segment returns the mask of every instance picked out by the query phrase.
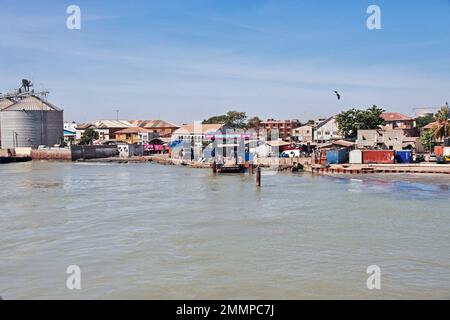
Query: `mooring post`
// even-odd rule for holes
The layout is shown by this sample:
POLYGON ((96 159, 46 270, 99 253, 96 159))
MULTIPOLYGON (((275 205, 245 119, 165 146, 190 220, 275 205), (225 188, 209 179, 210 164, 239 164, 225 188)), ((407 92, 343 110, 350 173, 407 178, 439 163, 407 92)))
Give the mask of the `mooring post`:
POLYGON ((250 162, 248 164, 248 170, 249 176, 252 176, 253 174, 253 164, 254 163, 250 162))
POLYGON ((216 161, 213 161, 212 166, 212 170, 213 174, 216 174, 217 172, 217 165, 216 161))
POLYGON ((259 165, 258 165, 256 169, 256 185, 257 187, 261 187, 261 169, 259 165))

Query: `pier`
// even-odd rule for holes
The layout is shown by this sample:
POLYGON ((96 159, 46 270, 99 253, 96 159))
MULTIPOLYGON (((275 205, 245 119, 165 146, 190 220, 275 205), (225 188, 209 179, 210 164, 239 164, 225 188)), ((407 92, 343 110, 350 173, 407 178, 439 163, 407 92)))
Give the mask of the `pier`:
POLYGON ((391 164, 387 165, 383 164, 357 165, 348 164, 342 165, 332 165, 328 166, 320 165, 313 165, 308 168, 308 171, 318 174, 357 174, 380 173, 386 173, 391 174, 400 173, 423 174, 450 174, 450 168, 448 165, 430 164, 391 164))

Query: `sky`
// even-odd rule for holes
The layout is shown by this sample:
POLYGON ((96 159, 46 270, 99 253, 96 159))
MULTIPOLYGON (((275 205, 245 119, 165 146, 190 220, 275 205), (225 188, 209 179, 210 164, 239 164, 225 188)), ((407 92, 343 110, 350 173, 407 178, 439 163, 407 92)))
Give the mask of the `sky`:
POLYGON ((450 100, 450 0, 386 0, 382 1, 348 0, 344 1, 318 0, 221 0, 73 1, 50 0, 32 1, 0 0, 0 92, 6 92, 18 87, 22 78, 32 78, 36 90, 50 90, 49 101, 64 108, 64 119, 85 122, 100 119, 115 119, 117 109, 121 119, 161 119, 179 124, 202 120, 232 110, 244 111, 251 117, 306 120, 330 116, 350 108, 365 108, 375 104, 387 110, 414 116, 414 108, 437 107, 450 100), (70 30, 66 27, 67 7, 74 4, 81 8, 81 30, 70 30), (377 4, 381 10, 381 30, 369 30, 366 25, 368 5, 377 4), (332 91, 337 89, 343 97, 339 101, 332 91))

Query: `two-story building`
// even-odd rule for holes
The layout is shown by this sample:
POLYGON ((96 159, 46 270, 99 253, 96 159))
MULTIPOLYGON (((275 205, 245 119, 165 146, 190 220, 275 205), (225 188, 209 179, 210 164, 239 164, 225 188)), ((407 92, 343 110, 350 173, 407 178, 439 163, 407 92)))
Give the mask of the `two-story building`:
POLYGON ((415 119, 414 119, 410 117, 399 113, 393 112, 386 112, 381 114, 381 118, 383 119, 385 123, 382 127, 384 130, 403 129, 411 129, 415 128, 415 119))
POLYGON ((153 139, 157 137, 156 133, 150 130, 144 128, 138 127, 132 127, 121 130, 114 132, 114 139, 120 141, 126 142, 129 144, 146 144, 153 139))
POLYGON ((212 141, 211 138, 214 134, 220 132, 224 132, 225 128, 225 124, 209 124, 193 123, 195 124, 183 125, 178 129, 173 132, 172 137, 172 141, 180 141, 192 144, 196 146, 200 146, 204 144, 212 141))

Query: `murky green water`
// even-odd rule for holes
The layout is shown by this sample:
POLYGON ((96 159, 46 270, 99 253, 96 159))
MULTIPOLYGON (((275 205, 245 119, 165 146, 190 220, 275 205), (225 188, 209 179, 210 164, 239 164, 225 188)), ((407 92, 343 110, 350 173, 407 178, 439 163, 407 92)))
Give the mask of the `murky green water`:
POLYGON ((0 165, 0 295, 5 299, 91 299, 122 298, 243 299, 350 298, 354 299, 403 298, 450 298, 450 176, 365 176, 352 179, 315 176, 308 174, 263 176, 263 187, 258 191, 253 180, 246 176, 212 176, 209 171, 149 164, 84 164, 35 162, 31 163, 0 165), (66 267, 77 264, 81 269, 82 289, 74 292, 66 288, 66 267), (381 269, 381 291, 371 291, 366 288, 366 267, 377 264, 381 269))

